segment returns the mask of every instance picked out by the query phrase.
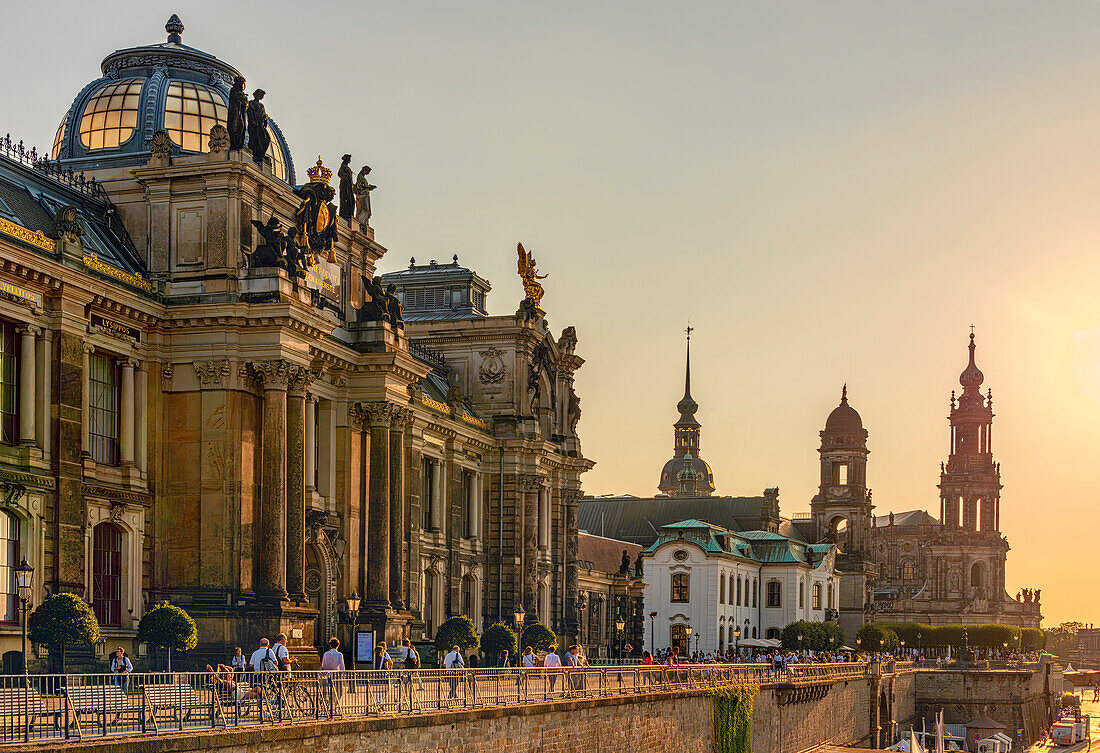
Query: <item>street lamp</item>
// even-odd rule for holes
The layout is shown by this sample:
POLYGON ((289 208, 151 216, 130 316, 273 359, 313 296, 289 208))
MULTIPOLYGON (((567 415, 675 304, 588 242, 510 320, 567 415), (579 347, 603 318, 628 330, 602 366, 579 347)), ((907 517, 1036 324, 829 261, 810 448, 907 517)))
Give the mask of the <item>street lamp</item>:
POLYGON ((740 625, 736 625, 734 631, 734 640, 735 638, 734 646, 734 650, 735 656, 738 652, 738 643, 741 636, 741 629, 740 625))
POLYGON ((363 661, 370 661, 371 657, 361 659, 357 656, 358 650, 358 640, 357 631, 359 611, 361 600, 356 591, 353 591, 352 595, 346 598, 346 605, 349 621, 351 625, 351 632, 349 643, 350 658, 354 668, 354 662, 361 660, 363 661))
POLYGON ((18 566, 13 569, 16 577, 17 593, 22 614, 22 651, 24 675, 28 675, 26 646, 27 636, 27 613, 32 593, 32 579, 34 568, 30 566, 24 556, 18 566))
POLYGON ((619 659, 622 660, 622 633, 625 627, 625 623, 621 615, 618 611, 616 614, 615 625, 617 635, 618 651, 619 659))
POLYGON ((658 613, 654 611, 649 614, 651 625, 651 634, 650 649, 651 655, 656 649, 655 642, 654 625, 654 621, 658 613))
POLYGON ((904 640, 900 640, 899 643, 902 656, 904 657, 904 652, 905 646, 906 644, 904 640))
POLYGON ((801 651, 802 647, 803 635, 799 632, 797 636, 798 645, 798 649, 801 651))
POLYGON ((693 632, 693 628, 690 624, 685 627, 686 644, 683 648, 686 655, 690 653, 690 639, 693 632))
POLYGON ((358 623, 358 616, 361 600, 357 593, 353 591, 353 594, 346 599, 347 610, 351 624, 355 627, 358 623))
POLYGON ((583 645, 584 643, 582 614, 583 614, 587 606, 587 600, 584 592, 580 592, 576 604, 576 619, 578 643, 583 645))
POLYGON ((521 630, 524 620, 525 612, 521 603, 515 608, 514 615, 515 623, 517 630, 521 630))

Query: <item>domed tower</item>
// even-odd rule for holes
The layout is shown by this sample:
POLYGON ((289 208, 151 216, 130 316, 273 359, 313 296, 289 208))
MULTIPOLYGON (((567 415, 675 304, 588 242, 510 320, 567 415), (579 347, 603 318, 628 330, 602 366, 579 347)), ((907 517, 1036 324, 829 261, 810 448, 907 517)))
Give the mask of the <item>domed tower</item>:
POLYGON ((665 463, 661 473, 659 485, 660 492, 675 496, 710 496, 715 490, 712 469, 699 455, 701 425, 694 416, 699 407, 692 397, 690 391, 690 333, 694 328, 687 327, 687 354, 685 374, 685 394, 676 406, 681 416, 674 425, 674 457, 665 463), (680 475, 687 465, 695 477, 691 493, 681 490, 680 475))
POLYGON ((867 443, 868 432, 864 429, 860 415, 849 405, 845 384, 840 403, 828 416, 824 430, 820 432, 820 484, 818 493, 811 502, 811 513, 819 539, 836 541, 846 555, 869 554, 869 542, 873 521, 870 495, 866 485, 867 443))
MULTIPOLYGON (((163 130, 168 136, 173 156, 207 153, 210 129, 215 125, 226 126, 230 87, 241 73, 229 64, 205 52, 182 44, 183 23, 174 14, 164 26, 168 36, 164 43, 122 49, 109 54, 101 63, 102 76, 89 83, 78 93, 57 129, 50 156, 64 167, 79 171, 145 165, 151 153, 154 133, 163 130)), ((271 141, 267 169, 278 178, 294 186, 295 174, 290 152, 279 126, 269 117, 267 130, 271 141)))
POLYGON ((952 391, 950 416, 951 436, 951 451, 945 466, 941 466, 941 521, 946 528, 982 532, 999 532, 999 496, 1001 488, 999 466, 993 459, 991 447, 992 394, 990 389, 984 397, 980 390, 985 377, 975 362, 975 335, 971 332, 969 346, 969 362, 959 377, 963 390, 956 402, 956 394, 952 391))

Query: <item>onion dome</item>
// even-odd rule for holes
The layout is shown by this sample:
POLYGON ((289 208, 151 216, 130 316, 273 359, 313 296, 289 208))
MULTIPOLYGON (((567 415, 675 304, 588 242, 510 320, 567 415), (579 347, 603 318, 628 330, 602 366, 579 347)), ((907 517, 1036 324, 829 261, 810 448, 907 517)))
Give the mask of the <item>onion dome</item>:
POLYGON ((862 420, 858 412, 847 403, 846 383, 842 390, 842 396, 840 404, 828 416, 825 427, 825 431, 859 431, 863 430, 862 420))
POLYGON ((984 375, 980 369, 976 366, 975 359, 975 336, 973 332, 970 334, 969 351, 969 362, 967 366, 960 375, 960 383, 964 388, 971 389, 975 389, 981 386, 984 381, 984 375))
MULTIPOLYGON (((101 64, 102 76, 85 86, 77 95, 57 129, 50 157, 76 170, 143 164, 149 157, 154 133, 161 130, 167 132, 175 154, 196 154, 208 151, 208 133, 215 124, 226 126, 230 86, 241 73, 231 65, 207 53, 182 44, 183 23, 173 14, 164 28, 168 33, 167 42, 118 50, 108 55, 101 64)), ((270 157, 275 176, 293 185, 295 178, 291 153, 279 127, 269 117, 270 157)))

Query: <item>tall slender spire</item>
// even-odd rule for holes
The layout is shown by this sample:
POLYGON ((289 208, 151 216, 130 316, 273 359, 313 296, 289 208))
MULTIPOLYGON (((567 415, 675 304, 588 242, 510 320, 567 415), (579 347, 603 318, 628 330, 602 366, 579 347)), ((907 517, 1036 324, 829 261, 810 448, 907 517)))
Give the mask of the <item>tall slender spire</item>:
POLYGON ((694 328, 689 324, 685 330, 687 338, 686 362, 685 377, 685 400, 691 400, 690 387, 690 336, 694 328))

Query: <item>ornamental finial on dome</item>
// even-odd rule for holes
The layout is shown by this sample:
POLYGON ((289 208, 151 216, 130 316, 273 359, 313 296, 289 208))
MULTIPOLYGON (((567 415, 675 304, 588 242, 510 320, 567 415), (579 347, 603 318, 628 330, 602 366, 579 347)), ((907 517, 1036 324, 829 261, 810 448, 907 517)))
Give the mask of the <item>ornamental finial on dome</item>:
POLYGON ((847 392, 846 383, 844 383, 842 388, 842 392, 841 405, 847 405, 847 392))
POLYGON ((960 384, 964 387, 964 391, 968 392, 972 389, 976 390, 984 381, 984 375, 976 365, 975 360, 975 335, 972 330, 969 337, 969 363, 960 376, 960 384))
POLYGON ((181 35, 185 28, 177 14, 172 14, 165 25, 165 29, 168 34, 167 43, 181 44, 181 35))
POLYGON ((315 167, 307 169, 310 182, 317 183, 329 184, 332 174, 332 170, 324 166, 321 158, 319 155, 315 167))

